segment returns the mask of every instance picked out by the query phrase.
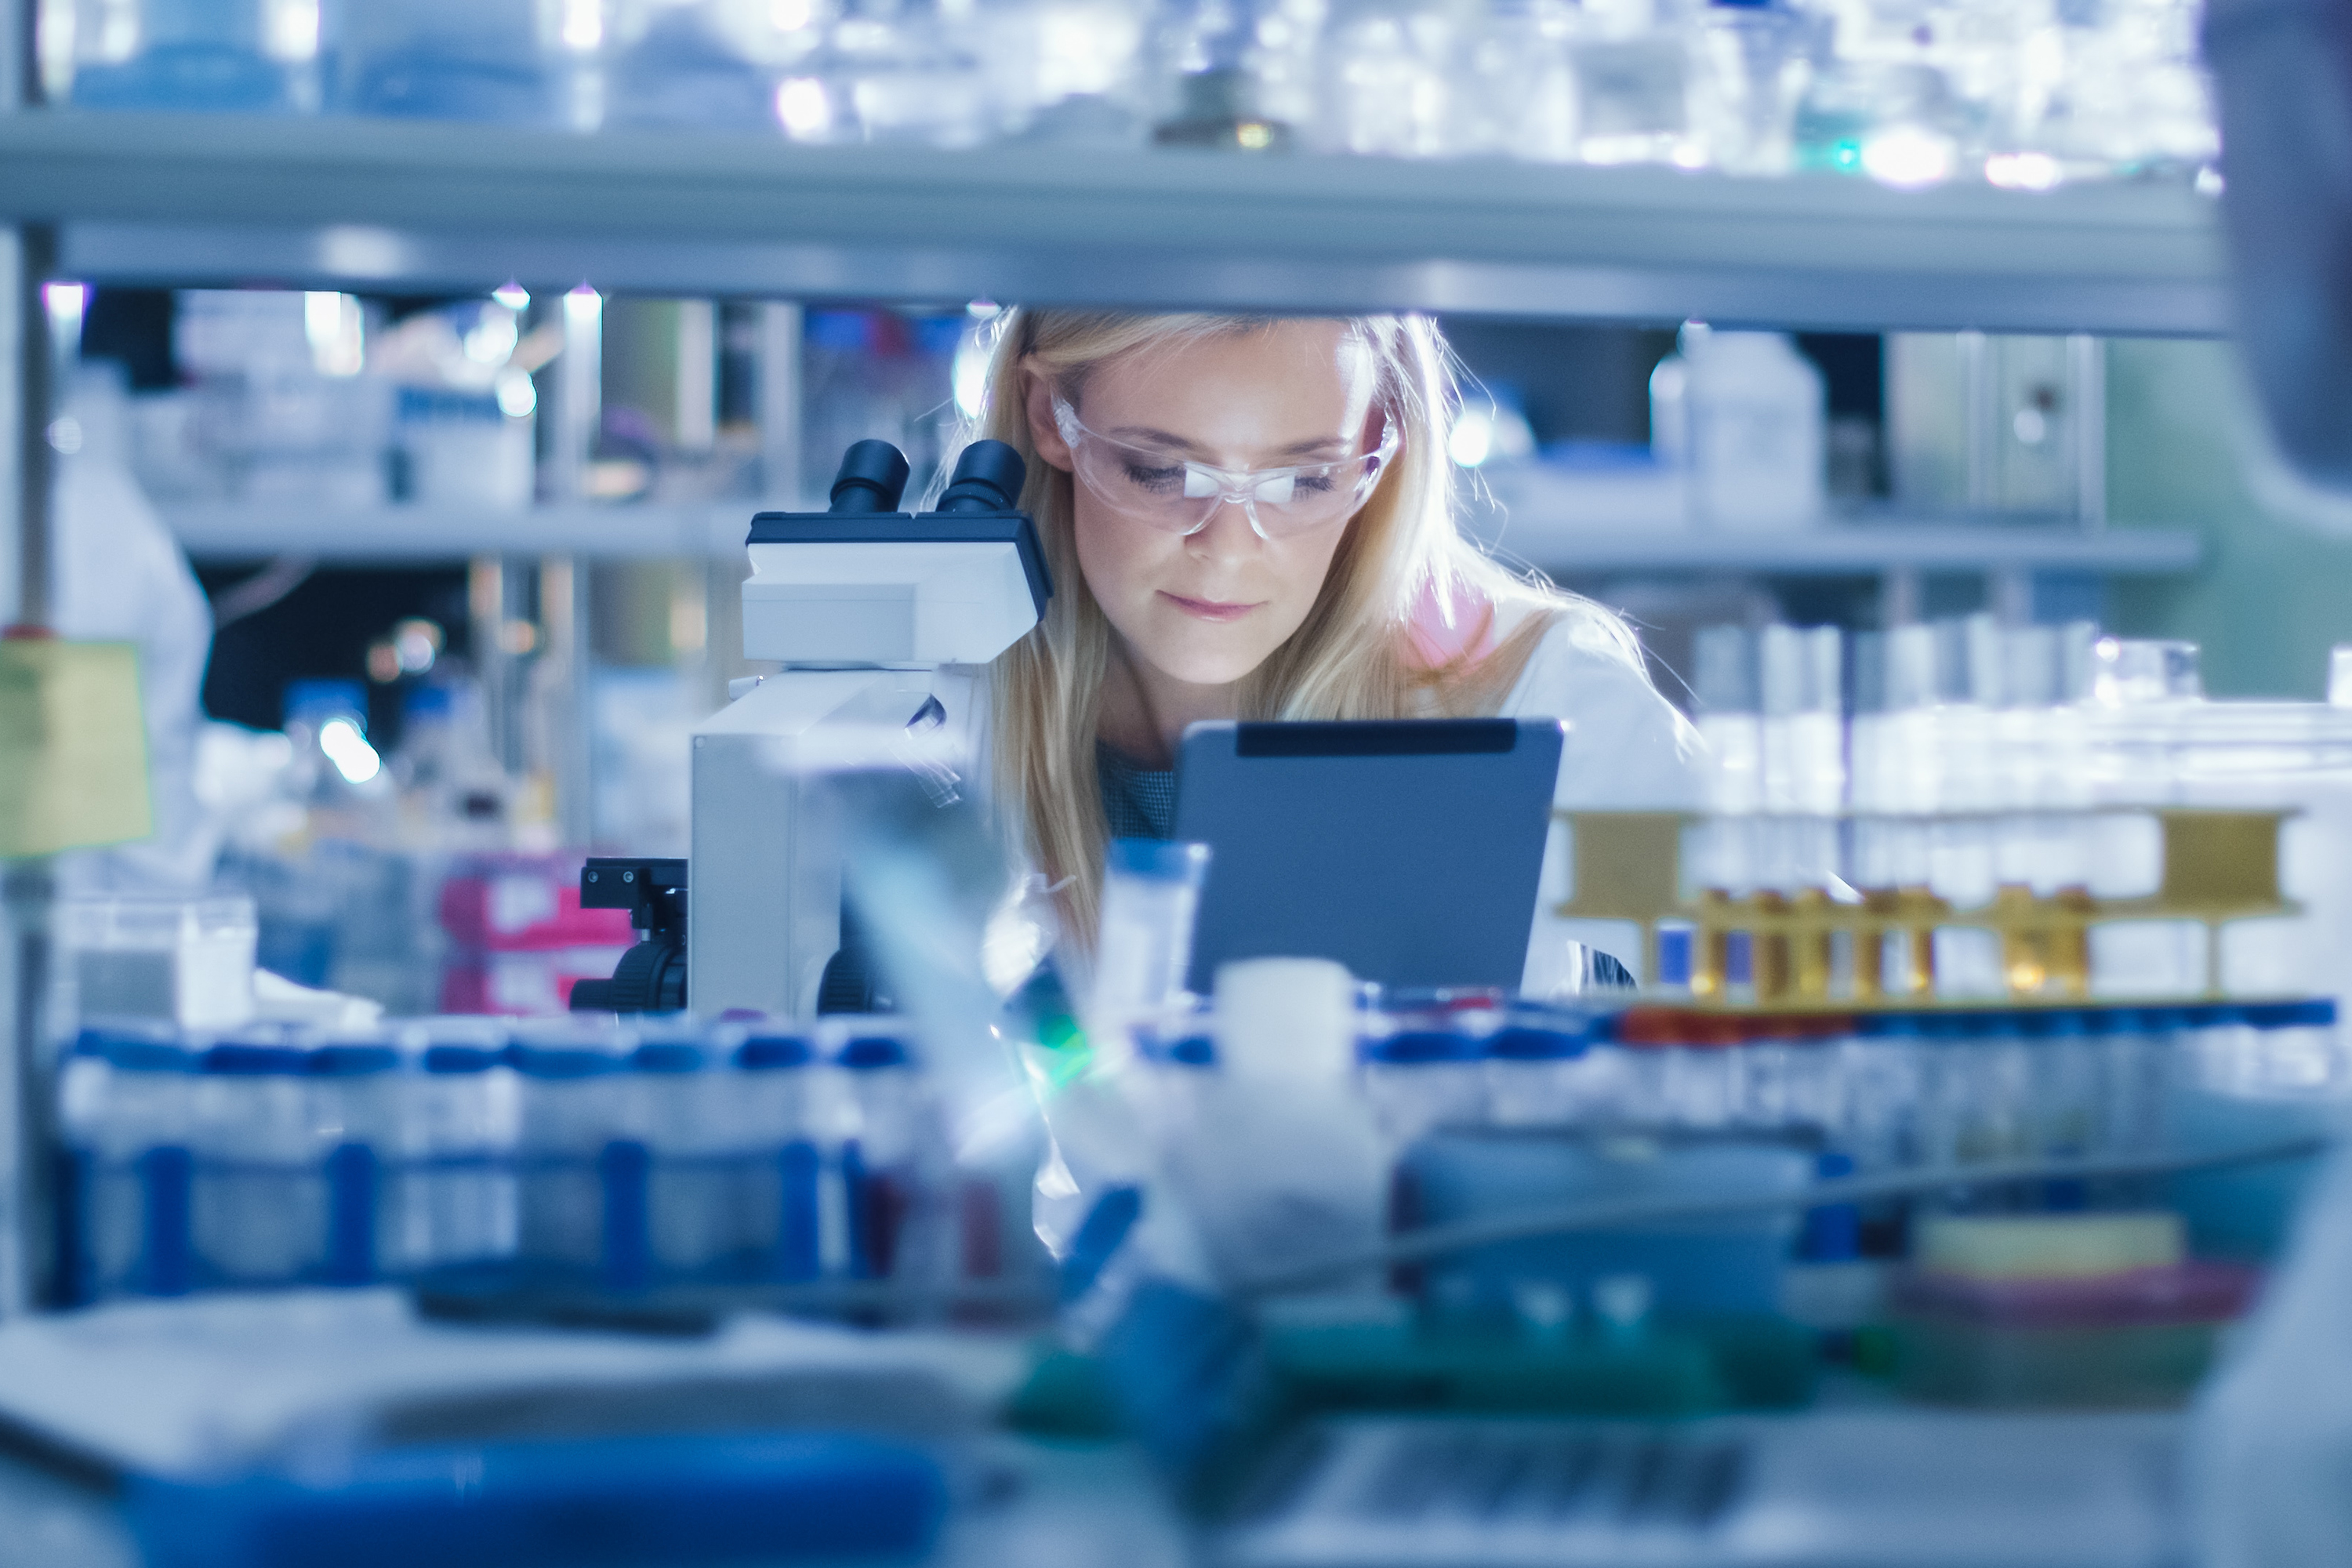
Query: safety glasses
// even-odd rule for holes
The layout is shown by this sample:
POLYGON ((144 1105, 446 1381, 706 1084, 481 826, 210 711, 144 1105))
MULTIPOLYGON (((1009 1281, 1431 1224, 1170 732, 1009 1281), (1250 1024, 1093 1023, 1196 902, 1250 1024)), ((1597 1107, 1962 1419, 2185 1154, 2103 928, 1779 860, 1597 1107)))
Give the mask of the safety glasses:
POLYGON ((1057 396, 1053 402, 1057 429, 1074 454, 1076 477, 1104 505, 1155 529, 1187 537, 1202 530, 1223 505, 1241 505, 1255 534, 1266 541, 1306 534, 1346 520, 1368 500, 1398 446, 1391 430, 1375 451, 1326 463, 1248 470, 1226 469, 1188 459, 1170 451, 1111 438, 1085 426, 1067 402, 1057 396))

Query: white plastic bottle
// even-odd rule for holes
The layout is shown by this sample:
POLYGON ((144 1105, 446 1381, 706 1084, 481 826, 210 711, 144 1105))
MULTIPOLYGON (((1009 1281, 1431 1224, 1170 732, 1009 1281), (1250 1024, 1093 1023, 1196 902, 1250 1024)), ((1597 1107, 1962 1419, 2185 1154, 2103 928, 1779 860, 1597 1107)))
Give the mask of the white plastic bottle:
POLYGON ((1783 334, 1714 331, 1689 342, 1686 390, 1695 515, 1703 526, 1725 530, 1784 531, 1812 527, 1822 521, 1824 508, 1825 395, 1822 375, 1783 334))

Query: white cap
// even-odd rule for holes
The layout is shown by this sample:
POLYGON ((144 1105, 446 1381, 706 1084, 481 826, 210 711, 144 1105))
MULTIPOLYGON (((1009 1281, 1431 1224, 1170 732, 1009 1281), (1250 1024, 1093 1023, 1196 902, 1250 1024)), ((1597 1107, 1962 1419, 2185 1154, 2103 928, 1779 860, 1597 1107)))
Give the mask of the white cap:
POLYGON ((1332 1083, 1344 1079, 1355 1067, 1355 979, 1337 962, 1316 959, 1265 958, 1228 963, 1219 967, 1213 983, 1219 1070, 1233 1077, 1332 1083))

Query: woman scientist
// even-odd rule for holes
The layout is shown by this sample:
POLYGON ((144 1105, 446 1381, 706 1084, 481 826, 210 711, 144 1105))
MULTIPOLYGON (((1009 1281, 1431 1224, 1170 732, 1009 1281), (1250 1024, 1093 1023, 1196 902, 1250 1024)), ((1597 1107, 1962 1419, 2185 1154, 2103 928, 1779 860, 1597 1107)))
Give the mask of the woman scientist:
MULTIPOLYGON (((1065 930, 1092 938, 1108 838, 1170 835, 1176 752, 1185 726, 1200 721, 1542 715, 1571 722, 1556 796, 1561 805, 1675 808, 1698 805, 1697 736, 1649 684, 1633 634, 1607 610, 1502 569, 1459 531, 1445 431, 1455 400, 1445 344, 1432 321, 1406 316, 1277 320, 1017 310, 1003 321, 982 433, 1013 446, 1029 464, 1022 506, 1034 516, 1057 589, 1040 626, 996 660, 991 691, 997 793, 1058 898, 1065 930)), ((1538 994, 1580 984, 1586 961, 1566 928, 1539 916, 1527 984, 1538 994)), ((1565 857, 1555 841, 1541 908, 1564 893, 1565 857)))

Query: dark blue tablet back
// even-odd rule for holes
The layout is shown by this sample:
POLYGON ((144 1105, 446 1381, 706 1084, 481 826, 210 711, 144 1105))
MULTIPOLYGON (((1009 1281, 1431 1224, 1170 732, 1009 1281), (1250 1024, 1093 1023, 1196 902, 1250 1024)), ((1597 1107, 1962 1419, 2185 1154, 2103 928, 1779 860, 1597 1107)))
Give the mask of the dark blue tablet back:
POLYGON ((1337 959, 1360 977, 1391 986, 1517 986, 1522 975, 1562 745, 1563 725, 1553 720, 1490 720, 1196 724, 1186 731, 1181 755, 1174 837, 1213 847, 1196 928, 1189 987, 1205 994, 1221 963, 1270 955, 1337 959))

